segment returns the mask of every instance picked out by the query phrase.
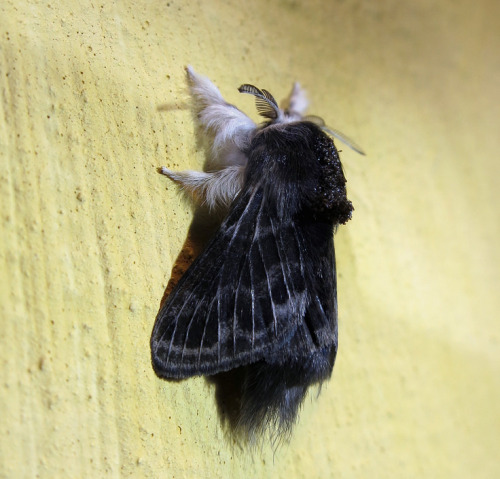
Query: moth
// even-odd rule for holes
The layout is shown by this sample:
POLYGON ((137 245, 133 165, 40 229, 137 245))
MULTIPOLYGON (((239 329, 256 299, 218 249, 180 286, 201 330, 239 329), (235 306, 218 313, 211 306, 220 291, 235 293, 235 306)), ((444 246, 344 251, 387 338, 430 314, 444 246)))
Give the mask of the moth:
POLYGON ((362 154, 360 147, 335 130, 327 129, 319 118, 304 116, 308 103, 303 89, 296 83, 281 109, 270 92, 248 84, 242 85, 238 91, 255 96, 257 111, 265 120, 259 126, 235 106, 226 102, 214 83, 187 67, 187 76, 197 120, 213 143, 208 172, 187 171, 175 172, 162 166, 161 172, 175 182, 193 199, 213 211, 223 211, 224 220, 204 250, 194 261, 163 304, 156 318, 151 338, 152 365, 159 378, 180 379, 202 375, 208 376, 238 368, 242 376, 237 425, 250 436, 268 430, 279 436, 289 434, 308 389, 312 384, 320 384, 331 376, 338 346, 336 269, 333 233, 338 225, 346 223, 351 217, 353 207, 346 194, 346 181, 338 153, 331 136, 340 138, 362 154))

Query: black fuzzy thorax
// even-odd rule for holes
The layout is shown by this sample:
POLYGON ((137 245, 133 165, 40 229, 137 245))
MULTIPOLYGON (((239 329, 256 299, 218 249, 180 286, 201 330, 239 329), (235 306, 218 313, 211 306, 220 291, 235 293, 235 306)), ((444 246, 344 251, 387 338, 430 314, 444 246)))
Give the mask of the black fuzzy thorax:
POLYGON ((351 218, 353 207, 346 194, 346 181, 338 153, 333 141, 318 126, 310 122, 299 122, 280 125, 280 124, 265 128, 257 133, 247 150, 248 162, 245 184, 249 187, 261 184, 269 201, 276 204, 278 215, 284 219, 292 218, 296 220, 299 214, 315 221, 323 221, 335 224, 343 224, 351 218))

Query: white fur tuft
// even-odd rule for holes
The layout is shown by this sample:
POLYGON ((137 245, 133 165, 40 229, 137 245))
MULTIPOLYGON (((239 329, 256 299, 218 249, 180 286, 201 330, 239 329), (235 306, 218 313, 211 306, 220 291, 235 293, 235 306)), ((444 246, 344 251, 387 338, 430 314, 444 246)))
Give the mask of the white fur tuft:
MULTIPOLYGON (((229 104, 224 100, 217 87, 207 78, 198 74, 189 65, 186 70, 191 93, 198 121, 203 128, 213 136, 213 152, 214 156, 221 156, 225 150, 231 151, 231 144, 240 150, 246 147, 253 132, 256 128, 255 123, 247 116, 233 105, 229 104)), ((225 163, 224 158, 220 158, 221 163, 225 163)))
POLYGON ((290 116, 298 116, 299 120, 305 113, 309 105, 309 103, 306 92, 300 85, 298 82, 295 82, 289 95, 283 103, 283 108, 288 111, 290 116))
POLYGON ((225 209, 229 207, 241 190, 245 168, 241 166, 230 166, 221 170, 209 173, 189 170, 178 172, 174 172, 165 167, 161 167, 160 171, 181 187, 184 192, 198 203, 205 205, 212 210, 224 208, 225 209))

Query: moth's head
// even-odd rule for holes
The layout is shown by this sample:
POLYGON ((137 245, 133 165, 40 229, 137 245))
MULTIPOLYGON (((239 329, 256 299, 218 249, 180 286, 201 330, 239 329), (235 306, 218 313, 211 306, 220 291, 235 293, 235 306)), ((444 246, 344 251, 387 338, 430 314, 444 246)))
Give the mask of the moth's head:
POLYGON ((293 86, 292 90, 288 97, 282 103, 282 107, 280 108, 274 97, 269 91, 255 87, 254 85, 246 84, 241 85, 238 90, 241 93, 253 94, 256 98, 256 106, 258 113, 267 120, 262 124, 261 128, 263 129, 295 122, 306 121, 314 123, 319 127, 327 134, 340 140, 355 151, 363 155, 366 153, 352 140, 338 130, 327 127, 323 119, 314 115, 305 115, 308 105, 307 97, 305 92, 296 81, 293 86))

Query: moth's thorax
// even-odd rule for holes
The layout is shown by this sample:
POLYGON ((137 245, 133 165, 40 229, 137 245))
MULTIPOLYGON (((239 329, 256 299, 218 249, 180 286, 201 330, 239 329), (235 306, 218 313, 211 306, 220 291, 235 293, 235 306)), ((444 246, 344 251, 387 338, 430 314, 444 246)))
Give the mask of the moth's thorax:
POLYGON ((248 161, 246 176, 246 184, 253 187, 262 185, 269 200, 276 203, 278 212, 284 216, 302 214, 309 214, 337 223, 344 223, 350 218, 352 207, 346 195, 345 180, 337 150, 332 140, 315 124, 305 121, 286 124, 271 122, 263 126, 254 136, 247 151, 248 161))

